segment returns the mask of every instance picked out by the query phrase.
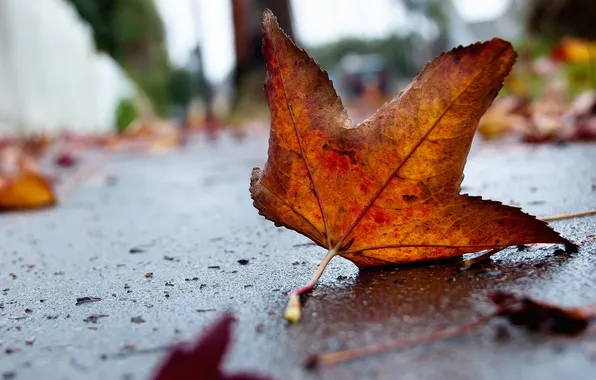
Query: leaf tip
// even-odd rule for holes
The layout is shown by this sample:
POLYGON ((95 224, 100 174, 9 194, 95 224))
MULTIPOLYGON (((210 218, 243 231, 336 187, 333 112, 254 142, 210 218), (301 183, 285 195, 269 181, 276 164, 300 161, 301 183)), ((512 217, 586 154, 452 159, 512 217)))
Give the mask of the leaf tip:
POLYGON ((452 49, 450 53, 455 53, 464 52, 467 54, 471 54, 480 53, 487 49, 506 50, 510 50, 514 52, 513 47, 510 42, 497 37, 492 38, 492 39, 484 41, 478 41, 469 45, 460 45, 452 49))
POLYGON ((267 9, 264 10, 262 18, 262 24, 263 34, 267 33, 270 27, 278 26, 276 17, 271 10, 267 8, 267 9))
POLYGON ((504 79, 510 72, 517 59, 517 54, 511 43, 505 40, 495 37, 490 40, 484 41, 478 41, 472 44, 466 46, 460 45, 447 52, 442 53, 441 56, 444 59, 450 59, 454 64, 459 65, 464 61, 472 65, 476 64, 478 59, 485 61, 496 70, 500 65, 500 75, 495 75, 495 78, 501 78, 501 87, 504 79), (483 59, 473 57, 484 57, 483 59))
POLYGON ((568 253, 577 253, 579 249, 578 245, 575 244, 570 241, 565 239, 564 244, 565 251, 568 253))
POLYGON ((273 13, 269 8, 265 8, 265 9, 263 12, 263 21, 273 19, 274 21, 275 17, 273 13))

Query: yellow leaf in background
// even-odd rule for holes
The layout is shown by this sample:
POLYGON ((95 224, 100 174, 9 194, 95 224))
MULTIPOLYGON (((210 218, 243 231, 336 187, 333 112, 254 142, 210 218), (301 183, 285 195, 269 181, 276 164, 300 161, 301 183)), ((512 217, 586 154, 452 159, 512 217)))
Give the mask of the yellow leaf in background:
POLYGON ((51 185, 48 180, 38 173, 29 170, 25 170, 15 174, 4 175, 0 173, 0 211, 12 210, 33 209, 48 207, 56 204, 56 199, 51 185))

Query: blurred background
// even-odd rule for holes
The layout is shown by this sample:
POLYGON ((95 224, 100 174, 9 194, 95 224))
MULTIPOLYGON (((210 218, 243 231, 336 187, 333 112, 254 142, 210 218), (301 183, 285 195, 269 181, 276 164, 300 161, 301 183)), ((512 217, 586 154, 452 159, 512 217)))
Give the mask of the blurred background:
POLYGON ((0 134, 109 133, 127 130, 179 128, 217 130, 224 128, 240 130, 256 126, 266 129, 268 112, 262 88, 265 73, 260 48, 260 18, 265 7, 273 10, 284 30, 311 53, 324 69, 328 70, 354 121, 362 119, 389 98, 393 97, 427 62, 445 50, 498 36, 513 42, 521 57, 504 91, 505 103, 480 128, 484 136, 491 138, 514 131, 538 140, 550 139, 568 127, 569 111, 578 96, 584 95, 581 119, 593 114, 596 52, 595 37, 596 2, 587 0, 158 0, 0 0, 0 134))

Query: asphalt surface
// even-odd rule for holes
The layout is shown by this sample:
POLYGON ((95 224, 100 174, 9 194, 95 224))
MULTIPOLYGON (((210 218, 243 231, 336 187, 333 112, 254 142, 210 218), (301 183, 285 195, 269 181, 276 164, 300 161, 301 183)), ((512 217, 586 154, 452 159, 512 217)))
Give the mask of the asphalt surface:
MULTIPOLYGON (((298 233, 275 227, 253 209, 248 190, 251 168, 264 164, 267 147, 265 138, 252 138, 240 143, 225 139, 214 145, 203 144, 165 155, 142 157, 114 154, 55 209, 35 212, 0 214, 0 374, 6 379, 147 379, 164 355, 164 347, 175 341, 192 339, 227 309, 239 317, 234 329, 234 343, 224 364, 229 372, 244 370, 269 375, 277 379, 560 379, 567 375, 577 379, 596 379, 596 336, 591 329, 574 339, 529 333, 498 320, 477 331, 452 340, 385 354, 307 373, 301 365, 306 355, 344 349, 416 336, 471 321, 493 308, 485 295, 492 290, 509 290, 569 306, 596 304, 596 216, 553 222, 554 229, 582 246, 578 254, 555 255, 555 246, 535 247, 526 251, 508 248, 486 265, 460 273, 454 263, 418 266, 360 273, 349 261, 334 258, 317 289, 306 300, 301 324, 288 326, 282 318, 289 290, 308 282, 324 252, 298 233), (80 297, 99 297, 101 301, 75 305, 80 297), (104 315, 94 323, 87 318, 94 314, 104 315), (130 321, 142 316, 143 324, 130 321)), ((594 145, 548 145, 476 144, 465 171, 464 192, 512 203, 540 217, 596 208, 596 150, 594 145)))

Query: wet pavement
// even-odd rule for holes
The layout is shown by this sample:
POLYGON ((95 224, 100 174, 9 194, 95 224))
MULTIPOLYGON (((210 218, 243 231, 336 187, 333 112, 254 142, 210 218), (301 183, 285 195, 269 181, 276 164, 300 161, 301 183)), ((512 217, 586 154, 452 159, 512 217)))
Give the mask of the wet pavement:
MULTIPOLYGON (((459 338, 325 368, 313 373, 304 370, 301 363, 308 354, 340 350, 416 336, 471 321, 492 308, 485 295, 492 290, 509 290, 568 306, 596 304, 596 216, 553 222, 553 228, 582 246, 578 254, 556 255, 554 246, 535 247, 522 252, 512 247, 495 256, 490 263, 461 273, 453 263, 409 267, 359 273, 349 261, 334 258, 317 289, 306 300, 301 324, 288 326, 282 318, 289 290, 308 282, 324 252, 298 233, 275 227, 253 209, 248 190, 251 168, 265 163, 266 140, 252 138, 240 143, 225 139, 213 146, 203 144, 174 153, 148 157, 112 156, 59 206, 47 211, 0 214, 0 374, 7 379, 147 379, 172 341, 192 339, 226 309, 233 312, 239 320, 234 329, 234 343, 226 361, 226 369, 255 371, 279 379, 559 379, 566 375, 578 379, 596 379, 596 335, 592 330, 574 338, 532 335, 499 320, 459 338), (99 297, 99 301, 76 304, 81 297, 99 297)), ((513 204, 541 217, 596 208, 596 150, 594 145, 543 145, 539 146, 476 144, 468 160, 463 191, 513 204)))

